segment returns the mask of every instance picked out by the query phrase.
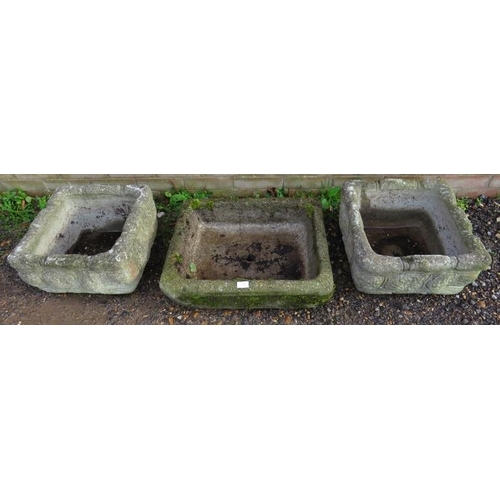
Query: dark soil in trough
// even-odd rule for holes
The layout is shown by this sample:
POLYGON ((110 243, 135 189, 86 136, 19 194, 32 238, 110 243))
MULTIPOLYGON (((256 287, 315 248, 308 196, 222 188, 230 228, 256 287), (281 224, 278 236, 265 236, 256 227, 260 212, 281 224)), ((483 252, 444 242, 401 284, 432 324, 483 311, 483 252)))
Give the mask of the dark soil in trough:
POLYGON ((411 255, 421 255, 442 254, 444 250, 436 235, 433 238, 427 229, 433 227, 430 217, 424 213, 416 212, 405 216, 404 225, 400 224, 402 219, 375 213, 363 213, 363 218, 366 234, 370 244, 375 253, 388 256, 401 257, 411 255))
POLYGON ((112 249, 122 232, 103 232, 99 233, 89 231, 83 233, 74 246, 68 250, 67 254, 87 255, 91 256, 106 252, 112 249))
POLYGON ((139 286, 133 294, 121 296, 50 294, 25 284, 7 262, 7 255, 15 247, 27 226, 20 231, 10 231, 0 225, 0 324, 9 325, 261 325, 500 325, 500 200, 485 198, 479 203, 470 201, 467 213, 475 232, 481 239, 492 256, 493 262, 490 269, 480 274, 479 278, 457 295, 446 296, 432 295, 368 295, 358 292, 353 285, 336 215, 326 217, 330 254, 337 289, 333 298, 325 305, 316 309, 296 310, 192 310, 176 305, 160 291, 159 282, 168 246, 165 236, 171 228, 166 218, 160 219, 158 235, 152 250, 151 257, 139 286))

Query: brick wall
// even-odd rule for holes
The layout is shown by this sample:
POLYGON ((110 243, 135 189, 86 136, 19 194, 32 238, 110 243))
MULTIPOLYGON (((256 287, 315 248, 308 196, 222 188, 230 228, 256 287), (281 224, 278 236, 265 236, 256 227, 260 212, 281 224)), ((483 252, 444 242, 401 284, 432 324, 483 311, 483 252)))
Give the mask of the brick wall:
POLYGON ((200 174, 101 174, 0 174, 0 191, 7 191, 11 189, 20 188, 34 195, 49 193, 62 186, 70 184, 101 183, 124 184, 148 184, 157 195, 167 190, 184 188, 190 190, 208 189, 221 196, 235 195, 240 196, 252 196, 257 192, 263 192, 272 187, 279 188, 283 187, 290 190, 318 190, 327 186, 340 186, 346 181, 352 179, 361 179, 376 180, 389 177, 409 178, 440 177, 446 180, 455 191, 458 197, 496 196, 500 194, 500 174, 455 175, 449 174, 438 175, 420 174, 385 175, 365 174, 356 175, 338 174, 301 175, 263 174, 254 175, 246 174, 223 175, 215 174, 206 175, 200 174))

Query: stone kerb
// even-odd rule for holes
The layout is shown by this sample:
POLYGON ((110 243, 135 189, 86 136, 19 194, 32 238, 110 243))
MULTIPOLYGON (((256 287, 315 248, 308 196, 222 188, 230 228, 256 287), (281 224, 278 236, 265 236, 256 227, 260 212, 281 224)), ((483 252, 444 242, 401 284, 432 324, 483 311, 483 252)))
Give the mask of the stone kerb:
POLYGON ((359 291, 372 294, 412 293, 429 294, 456 294, 478 277, 479 273, 491 266, 491 257, 480 240, 473 234, 471 225, 464 212, 457 206, 455 195, 446 183, 438 179, 427 180, 422 182, 397 179, 388 179, 376 182, 350 181, 343 186, 340 214, 340 225, 354 283, 359 291))
POLYGON ((157 232, 157 211, 150 187, 133 185, 122 186, 102 185, 87 185, 62 187, 51 197, 46 208, 40 212, 19 244, 9 256, 8 261, 24 281, 33 286, 52 293, 127 294, 135 290, 143 274, 157 232), (85 235, 99 236, 106 233, 115 233, 118 238, 109 250, 89 256, 81 251, 73 253, 79 242, 85 235))
MULTIPOLYGON (((128 184, 141 185, 148 185, 156 196, 162 196, 165 191, 184 189, 191 191, 206 189, 211 191, 218 197, 236 196, 241 197, 251 197, 256 193, 265 194, 269 188, 282 188, 292 193, 298 190, 307 190, 318 191, 326 187, 341 186, 346 182, 356 180, 375 181, 396 176, 383 174, 343 174, 337 173, 323 174, 174 174, 143 174, 0 174, 0 191, 8 191, 12 189, 22 189, 33 195, 50 194, 59 188, 71 185, 105 184, 120 185, 128 184)), ((421 180, 442 177, 454 190, 458 197, 497 196, 500 192, 500 176, 493 174, 402 174, 395 177, 407 180, 412 179, 421 180)))

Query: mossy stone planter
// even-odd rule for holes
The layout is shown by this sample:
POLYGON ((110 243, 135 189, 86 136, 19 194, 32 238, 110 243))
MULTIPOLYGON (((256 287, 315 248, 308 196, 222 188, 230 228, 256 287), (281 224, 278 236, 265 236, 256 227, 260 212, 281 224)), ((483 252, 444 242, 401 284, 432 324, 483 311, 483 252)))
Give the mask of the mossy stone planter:
POLYGON ((303 308, 319 306, 330 299, 334 291, 334 284, 321 208, 316 204, 297 199, 240 199, 209 201, 186 205, 179 219, 171 242, 160 283, 162 291, 174 301, 187 307, 230 309, 278 308, 303 308))
POLYGON ((354 283, 359 291, 371 294, 456 294, 478 277, 479 273, 491 266, 491 257, 480 240, 473 234, 472 227, 464 212, 457 205, 455 195, 448 185, 439 179, 425 182, 396 179, 388 179, 377 182, 352 181, 345 184, 343 188, 340 212, 340 225, 354 283))
POLYGON ((8 258, 9 263, 28 284, 51 293, 122 294, 130 293, 135 290, 143 274, 157 230, 157 214, 152 192, 148 186, 89 185, 85 186, 71 186, 59 189, 50 199, 46 209, 40 212, 19 244, 8 258))

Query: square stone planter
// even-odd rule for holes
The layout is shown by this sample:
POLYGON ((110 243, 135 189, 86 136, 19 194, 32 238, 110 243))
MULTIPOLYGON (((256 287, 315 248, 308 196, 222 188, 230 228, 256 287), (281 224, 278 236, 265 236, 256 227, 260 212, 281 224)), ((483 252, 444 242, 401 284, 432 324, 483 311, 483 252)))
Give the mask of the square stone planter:
POLYGON ((473 234, 472 227, 464 212, 457 206, 454 192, 441 179, 419 182, 415 180, 387 179, 372 183, 359 181, 347 182, 343 188, 340 212, 340 225, 354 283, 359 291, 371 294, 456 294, 478 277, 479 273, 491 266, 491 257, 480 240, 473 234))
POLYGON ((160 283, 162 291, 174 301, 187 307, 230 309, 274 308, 303 308, 319 306, 330 299, 334 291, 334 285, 322 212, 318 205, 298 199, 240 199, 197 202, 185 206, 176 226, 168 253, 160 283))
POLYGON ((117 294, 127 294, 135 290, 143 274, 157 230, 157 213, 151 189, 145 186, 86 185, 61 188, 52 195, 46 208, 40 212, 19 244, 9 256, 8 261, 24 281, 33 286, 52 293, 117 294))

